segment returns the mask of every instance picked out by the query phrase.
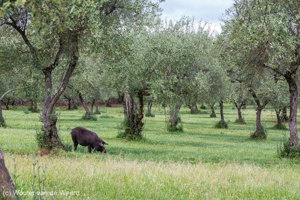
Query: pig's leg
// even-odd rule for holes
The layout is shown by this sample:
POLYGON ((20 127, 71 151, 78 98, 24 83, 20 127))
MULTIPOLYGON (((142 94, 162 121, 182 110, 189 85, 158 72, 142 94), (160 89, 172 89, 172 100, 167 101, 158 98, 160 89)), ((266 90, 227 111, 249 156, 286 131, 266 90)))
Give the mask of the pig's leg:
POLYGON ((78 143, 75 141, 73 141, 74 145, 74 151, 78 150, 77 149, 78 143))

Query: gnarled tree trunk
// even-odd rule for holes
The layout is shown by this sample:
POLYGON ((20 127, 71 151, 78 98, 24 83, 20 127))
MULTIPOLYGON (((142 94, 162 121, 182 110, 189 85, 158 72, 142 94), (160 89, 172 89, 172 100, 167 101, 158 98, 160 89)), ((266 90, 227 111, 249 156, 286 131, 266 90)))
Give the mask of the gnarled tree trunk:
POLYGON ((238 117, 237 122, 240 123, 245 123, 244 118, 242 116, 242 109, 245 104, 246 106, 245 101, 243 101, 239 103, 236 101, 234 101, 234 104, 237 110, 238 117))
POLYGON ((86 102, 85 102, 81 93, 78 89, 77 92, 77 93, 80 101, 82 105, 85 110, 86 114, 85 112, 85 119, 91 119, 93 117, 93 113, 92 110, 90 110, 86 102))
POLYGON ((197 114, 199 111, 196 103, 191 103, 191 105, 189 107, 192 115, 193 114, 197 114))
POLYGON ((224 112, 224 103, 222 99, 219 101, 220 111, 220 120, 216 125, 215 127, 218 128, 228 128, 228 126, 226 122, 225 123, 224 112))
POLYGON ((152 110, 153 103, 151 99, 147 104, 147 111, 146 116, 149 117, 154 117, 154 113, 153 115, 152 110))
POLYGON ((276 126, 279 127, 283 127, 283 124, 282 119, 280 115, 281 111, 281 109, 275 109, 276 116, 277 122, 276 126))
POLYGON ((101 114, 99 107, 100 103, 100 102, 98 98, 95 102, 95 107, 96 109, 94 114, 101 114))
POLYGON ((220 122, 223 124, 225 124, 224 111, 224 104, 223 100, 220 100, 219 104, 220 106, 220 118, 221 118, 220 122))
POLYGON ((256 112, 256 131, 255 131, 256 133, 264 129, 263 128, 261 121, 261 115, 263 108, 259 106, 258 105, 256 112))
POLYGON ((134 100, 134 99, 128 91, 125 91, 124 96, 124 105, 123 103, 124 109, 124 116, 125 132, 124 137, 131 140, 140 139, 142 138, 142 130, 144 125, 143 121, 144 111, 144 95, 142 91, 138 92, 139 107, 138 105, 138 108, 134 100))
POLYGON ((34 113, 37 113, 38 111, 37 100, 35 99, 31 99, 30 101, 30 105, 29 110, 34 113))
POLYGON ((176 104, 174 109, 171 110, 170 113, 168 128, 169 131, 174 131, 181 130, 178 128, 178 124, 182 121, 181 120, 179 116, 179 112, 181 108, 182 104, 182 102, 181 104, 180 102, 176 104))
POLYGON ((52 95, 53 86, 52 79, 52 74, 53 70, 57 67, 61 58, 64 47, 64 43, 62 38, 60 38, 60 45, 55 57, 54 62, 49 66, 43 70, 44 75, 45 79, 45 98, 43 110, 42 112, 43 126, 42 128, 45 135, 44 140, 42 145, 40 142, 40 148, 45 148, 49 150, 58 147, 63 149, 64 146, 59 137, 56 125, 57 118, 54 112, 54 109, 59 99, 65 90, 68 84, 74 70, 77 64, 79 58, 78 43, 78 31, 73 31, 75 32, 70 31, 68 35, 71 45, 70 55, 70 59, 67 70, 64 75, 62 82, 56 93, 52 95))
POLYGON ((16 191, 15 186, 6 167, 3 154, 1 150, 0 151, 0 199, 8 200, 13 199, 19 199, 18 195, 16 191))
POLYGON ((216 116, 214 105, 215 104, 210 104, 211 113, 210 116, 211 118, 215 118, 216 116))
POLYGON ((287 74, 285 77, 286 81, 288 82, 290 95, 290 108, 289 125, 290 135, 289 142, 289 146, 292 147, 298 147, 299 145, 299 141, 297 129, 297 113, 298 95, 297 83, 296 81, 292 76, 292 74, 287 74))
POLYGON ((288 122, 289 120, 289 118, 287 114, 287 106, 286 106, 282 108, 281 114, 281 118, 283 122, 288 122))
POLYGON ((249 91, 253 98, 257 106, 256 111, 256 128, 255 132, 251 135, 252 138, 263 139, 265 139, 267 137, 264 129, 261 123, 261 114, 266 105, 268 104, 269 100, 266 100, 262 105, 261 102, 257 96, 255 92, 251 87, 249 90, 249 91))
MULTIPOLYGON (((51 64, 43 69, 44 78, 45 86, 45 97, 43 109, 42 114, 42 119, 43 125, 42 129, 44 133, 43 138, 43 142, 39 144, 41 148, 46 148, 50 150, 56 147, 64 147, 58 135, 57 129, 56 127, 57 117, 55 116, 54 109, 58 101, 62 94, 65 90, 68 84, 74 70, 77 64, 79 56, 78 43, 79 45, 79 36, 85 28, 84 26, 73 29, 66 29, 65 32, 59 31, 58 40, 59 40, 57 45, 53 45, 53 49, 57 46, 58 48, 56 53, 51 64), (68 50, 67 54, 69 58, 67 69, 64 74, 63 79, 56 93, 53 94, 52 74, 58 65, 61 60, 64 51, 68 50)), ((26 26, 20 26, 19 19, 12 19, 16 16, 11 15, 10 17, 12 20, 5 23, 15 29, 20 35, 30 51, 35 69, 41 69, 42 63, 43 63, 42 59, 39 55, 39 51, 30 40, 30 39, 27 35, 26 26)), ((17 17, 22 16, 25 21, 29 21, 25 10, 19 9, 20 13, 15 13, 17 17)))
POLYGON ((7 91, 1 96, 0 97, 0 127, 4 127, 5 125, 5 121, 2 110, 2 100, 5 96, 6 95, 12 91, 14 90, 12 89, 7 91))

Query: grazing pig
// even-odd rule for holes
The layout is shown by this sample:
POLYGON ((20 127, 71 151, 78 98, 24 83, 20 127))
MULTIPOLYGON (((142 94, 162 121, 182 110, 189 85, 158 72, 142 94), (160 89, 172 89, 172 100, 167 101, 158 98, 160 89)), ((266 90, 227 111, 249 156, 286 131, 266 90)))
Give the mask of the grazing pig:
POLYGON ((88 149, 91 154, 92 149, 93 150, 98 151, 106 153, 106 149, 105 149, 104 145, 107 145, 107 143, 97 136, 97 134, 89 130, 82 127, 77 127, 73 129, 72 128, 71 135, 74 145, 74 150, 76 150, 78 145, 79 144, 83 146, 88 146, 88 149))

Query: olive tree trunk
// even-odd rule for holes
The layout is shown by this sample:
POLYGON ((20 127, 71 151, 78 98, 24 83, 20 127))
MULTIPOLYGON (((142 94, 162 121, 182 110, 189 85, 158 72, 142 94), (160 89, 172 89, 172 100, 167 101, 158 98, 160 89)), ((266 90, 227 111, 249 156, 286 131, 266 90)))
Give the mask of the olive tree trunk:
POLYGON ((181 121, 180 117, 179 116, 179 112, 181 108, 182 104, 182 102, 181 104, 180 102, 175 105, 175 108, 171 109, 169 119, 169 123, 167 127, 168 131, 182 131, 182 128, 178 126, 181 121))
POLYGON ((30 104, 29 111, 30 111, 34 113, 37 113, 38 112, 37 99, 32 99, 30 100, 30 104))
POLYGON ((220 120, 216 125, 215 127, 218 128, 228 128, 228 126, 226 122, 225 123, 224 110, 224 103, 222 99, 219 101, 220 111, 220 120))
POLYGON ((290 95, 290 108, 289 125, 290 135, 289 142, 289 146, 292 147, 297 147, 299 146, 299 142, 297 128, 297 112, 298 96, 297 81, 293 78, 292 74, 288 74, 284 76, 287 82, 288 82, 290 95))
POLYGON ((77 64, 79 58, 78 43, 79 43, 78 38, 78 32, 76 31, 72 32, 71 30, 68 36, 71 44, 69 44, 71 48, 69 54, 70 52, 70 58, 67 69, 65 73, 61 84, 56 93, 52 96, 53 87, 52 78, 52 74, 53 70, 57 67, 61 58, 64 47, 64 41, 60 37, 59 48, 57 52, 53 63, 43 70, 44 75, 45 79, 45 97, 43 109, 42 114, 42 119, 43 125, 42 129, 44 133, 43 142, 39 144, 40 148, 45 148, 49 150, 56 148, 63 148, 64 146, 59 137, 56 125, 57 119, 55 114, 54 109, 59 99, 65 90, 68 85, 70 79, 77 64))
POLYGON ((288 122, 289 120, 289 118, 287 114, 287 106, 286 106, 282 108, 281 114, 281 118, 283 122, 288 122))
POLYGON ((196 103, 191 103, 191 105, 189 107, 192 115, 193 114, 197 114, 199 111, 196 103))
POLYGON ((220 100, 219 104, 220 108, 220 116, 221 120, 219 120, 223 123, 225 123, 224 112, 224 104, 223 100, 220 100))
POLYGON ((2 102, 0 99, 0 127, 6 126, 5 125, 5 120, 3 115, 2 106, 2 102))
MULTIPOLYGON (((38 134, 38 142, 40 148, 45 148, 50 150, 56 147, 64 147, 59 137, 58 132, 56 127, 57 117, 55 116, 54 109, 59 99, 65 90, 67 86, 75 68, 77 64, 79 56, 78 43, 79 45, 79 36, 85 28, 84 26, 82 27, 78 27, 78 29, 69 29, 64 33, 60 32, 60 33, 57 37, 58 40, 57 49, 52 61, 47 67, 42 68, 43 69, 45 88, 45 96, 41 119, 43 124, 42 128, 43 134, 38 134), (60 85, 54 94, 53 88, 52 77, 53 72, 57 67, 62 59, 63 52, 67 50, 68 59, 67 68, 62 78, 62 82, 58 85, 60 85)), ((27 35, 26 26, 20 26, 18 19, 15 19, 5 23, 10 26, 18 32, 22 38, 24 42, 28 48, 32 57, 33 65, 36 69, 41 69, 42 64, 44 59, 39 55, 39 51, 30 40, 30 39, 27 35)), ((19 14, 17 11, 16 16, 22 15, 22 17, 27 17, 27 15, 23 15, 22 10, 19 14)), ((10 18, 14 18, 14 16, 10 16, 10 18)), ((53 45, 53 48, 57 45, 53 45)))
POLYGON ((82 105, 85 110, 85 114, 84 118, 87 119, 91 119, 93 118, 93 114, 92 110, 90 110, 86 102, 85 102, 81 93, 78 89, 77 92, 77 93, 80 101, 82 105))
POLYGON ((99 106, 100 108, 100 102, 98 98, 95 102, 95 107, 96 111, 95 109, 95 114, 101 114, 100 110, 99 106))
POLYGON ((5 124, 5 120, 3 114, 2 104, 2 100, 5 96, 6 95, 14 90, 12 89, 11 89, 7 91, 1 96, 0 97, 0 127, 2 127, 7 126, 5 124))
POLYGON ((280 117, 281 109, 275 109, 276 116, 277 122, 277 124, 275 124, 279 127, 282 127, 283 126, 283 122, 281 116, 280 117))
POLYGON ((257 96, 255 92, 251 87, 249 90, 249 91, 253 98, 257 106, 256 111, 256 128, 255 132, 251 135, 252 138, 257 139, 266 139, 267 136, 261 122, 261 115, 263 110, 267 104, 268 104, 269 100, 265 100, 263 104, 261 102, 257 96))
POLYGON ((154 117, 154 114, 152 112, 152 108, 153 104, 152 100, 148 102, 147 105, 147 111, 146 116, 149 117, 154 117))
POLYGON ((19 199, 18 195, 16 191, 15 186, 6 167, 3 154, 1 150, 0 151, 0 199, 10 200, 11 199, 19 199))
POLYGON ((124 137, 130 140, 142 139, 142 130, 144 125, 143 121, 144 111, 144 96, 143 92, 138 92, 138 98, 139 104, 138 108, 132 96, 128 91, 125 91, 124 96, 124 101, 123 105, 124 109, 124 120, 125 130, 124 137))
POLYGON ((210 104, 211 113, 210 116, 211 118, 215 118, 216 117, 215 108, 214 109, 215 104, 213 103, 214 104, 210 104))
POLYGON ((239 123, 245 123, 244 119, 242 115, 242 110, 243 106, 247 105, 246 104, 245 101, 241 101, 241 102, 234 101, 234 104, 237 110, 238 117, 236 122, 239 123))

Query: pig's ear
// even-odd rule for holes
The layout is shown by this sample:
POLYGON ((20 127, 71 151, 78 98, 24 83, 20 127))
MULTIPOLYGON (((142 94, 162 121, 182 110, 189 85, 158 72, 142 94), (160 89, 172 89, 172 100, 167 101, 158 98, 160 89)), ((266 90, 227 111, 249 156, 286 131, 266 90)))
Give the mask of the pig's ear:
POLYGON ((107 145, 109 144, 103 141, 102 143, 103 145, 107 145))
POLYGON ((100 141, 99 146, 104 147, 104 144, 101 142, 100 141))

